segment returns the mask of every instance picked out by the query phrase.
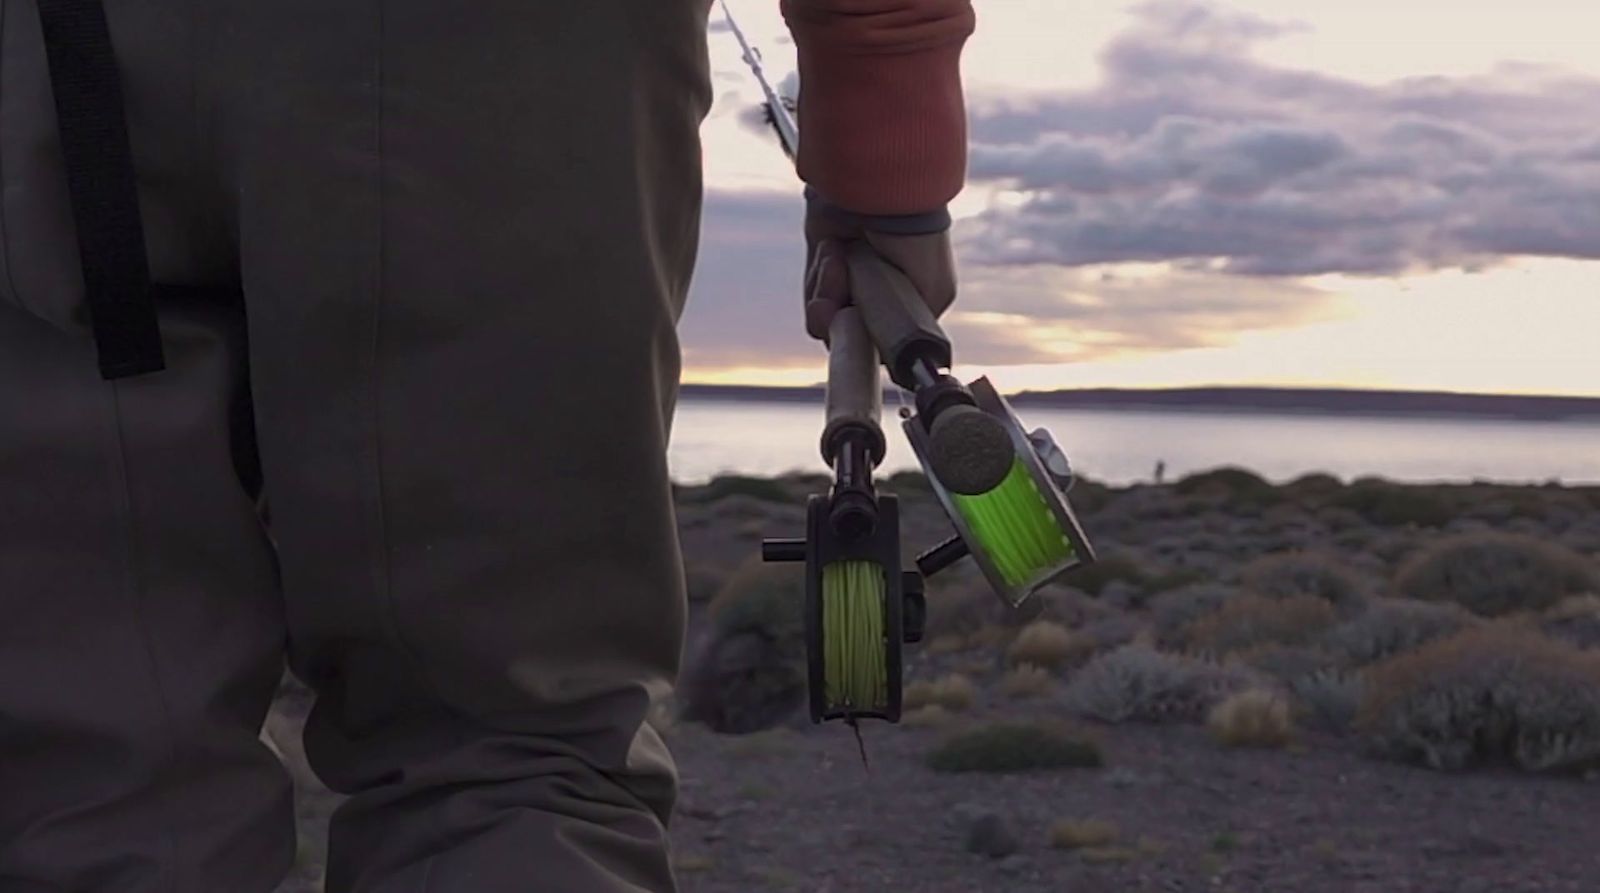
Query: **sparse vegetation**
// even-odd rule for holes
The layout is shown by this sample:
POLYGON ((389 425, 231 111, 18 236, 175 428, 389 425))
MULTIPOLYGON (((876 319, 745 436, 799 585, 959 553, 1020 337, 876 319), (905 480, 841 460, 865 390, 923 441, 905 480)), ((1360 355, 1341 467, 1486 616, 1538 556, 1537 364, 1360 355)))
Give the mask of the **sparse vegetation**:
POLYGON ((723 636, 744 632, 758 633, 783 646, 796 656, 800 655, 803 642, 802 614, 805 596, 804 568, 795 565, 767 563, 753 557, 740 567, 727 581, 711 602, 710 615, 715 631, 723 636))
POLYGON ((956 717, 942 706, 935 703, 931 703, 907 710, 901 715, 901 725, 913 728, 940 728, 950 725, 956 717))
POLYGON ((1296 678, 1288 683, 1295 700, 1302 722, 1309 727, 1340 734, 1347 732, 1351 727, 1361 706, 1365 688, 1364 681, 1361 675, 1336 669, 1329 669, 1296 678))
POLYGON ((973 633, 991 623, 995 612, 996 597, 977 583, 963 583, 954 585, 938 585, 929 594, 926 633, 929 638, 955 637, 964 641, 973 633))
POLYGON ((967 638, 963 636, 950 634, 942 634, 926 642, 923 647, 924 653, 932 656, 958 653, 967 649, 969 645, 967 638))
POLYGON ((1095 562, 1072 570, 1066 577, 1066 582, 1072 586, 1093 595, 1099 595, 1112 581, 1123 581, 1141 589, 1149 582, 1150 576, 1142 566, 1126 555, 1111 553, 1099 557, 1095 562))
POLYGON ((1600 595, 1573 596, 1550 608, 1538 621, 1538 628, 1550 637, 1581 648, 1600 649, 1600 595))
POLYGON ((1135 643, 1098 657, 1076 674, 1067 688, 1066 699, 1070 707, 1081 715, 1109 723, 1136 721, 1147 722, 1188 721, 1200 717, 1216 702, 1249 684, 1250 676, 1243 671, 1195 659, 1161 652, 1135 643))
POLYGON ((1036 665, 1025 663, 1014 668, 1002 678, 999 685, 1001 693, 1010 699, 1021 699, 1039 697, 1055 689, 1058 684, 1056 677, 1048 671, 1036 665))
POLYGON ((1361 612, 1367 599, 1367 587, 1360 578, 1329 555, 1314 553, 1294 552, 1266 556, 1248 564, 1242 574, 1244 586, 1250 592, 1271 598, 1284 599, 1299 596, 1310 596, 1322 599, 1331 604, 1341 616, 1350 617, 1361 612))
POLYGON ((1441 488, 1418 485, 1404 485, 1374 478, 1364 478, 1354 482, 1330 498, 1329 505, 1351 510, 1373 523, 1384 526, 1441 527, 1454 518, 1456 513, 1454 504, 1441 488))
POLYGON ((790 489, 777 480, 736 475, 718 476, 703 486, 682 489, 679 497, 681 502, 687 505, 696 505, 713 503, 731 496, 744 496, 758 501, 789 504, 797 503, 798 499, 790 489))
POLYGON ((1295 595, 1279 598, 1245 594, 1226 602, 1218 611, 1194 621, 1178 637, 1191 651, 1214 656, 1223 656, 1267 645, 1304 645, 1315 641, 1336 624, 1337 620, 1333 606, 1325 600, 1311 595, 1295 595))
POLYGON ((1224 498, 1239 502, 1261 505, 1281 501, 1282 497, 1277 488, 1259 475, 1245 469, 1234 467, 1222 467, 1189 475, 1176 482, 1174 489, 1179 495, 1224 498))
POLYGON ((1444 770, 1504 764, 1532 771, 1577 770, 1600 765, 1600 656, 1502 622, 1441 640, 1373 667, 1358 724, 1373 746, 1383 754, 1444 770))
POLYGON ((1048 724, 1026 723, 996 723, 953 735, 928 754, 927 763, 934 771, 950 773, 971 772, 1007 773, 1034 770, 1068 768, 1096 768, 1103 765, 1103 758, 1098 744, 1085 736, 1066 728, 1048 724))
POLYGON ((1150 618, 1157 641, 1164 646, 1172 647, 1180 644, 1183 632, 1196 620, 1220 610, 1225 603, 1242 594, 1242 590, 1231 586, 1214 583, 1203 583, 1181 587, 1157 596, 1150 604, 1150 618))
POLYGON ((1363 614, 1330 630, 1323 640, 1323 646, 1349 665, 1359 667, 1417 648, 1434 640, 1452 635, 1477 622, 1475 617, 1455 604, 1393 599, 1375 599, 1363 614))
POLYGON ((1082 860, 1090 864, 1127 864, 1138 860, 1143 854, 1140 850, 1128 847, 1095 847, 1081 850, 1078 854, 1082 860))
POLYGON ((1085 661, 1096 649, 1096 644, 1093 640, 1069 630, 1061 624, 1046 620, 1032 622, 1021 630, 1007 652, 1009 662, 1013 665, 1031 665, 1046 669, 1055 669, 1085 661))
POLYGON ((721 732, 748 733, 771 727, 796 711, 804 700, 805 684, 803 621, 804 577, 801 568, 753 561, 740 568, 713 600, 709 610, 711 635, 688 663, 680 688, 684 719, 702 722, 721 732))
POLYGON ((1053 824, 1050 829, 1049 838, 1051 846, 1058 849, 1077 850, 1111 846, 1120 839, 1120 830, 1115 823, 1090 819, 1086 820, 1064 819, 1053 824))
POLYGON ((1218 742, 1230 747, 1271 748, 1285 748, 1293 739, 1293 724, 1287 700, 1278 692, 1262 688, 1255 688, 1233 694, 1215 706, 1208 716, 1208 727, 1212 735, 1218 742))
POLYGON ((1600 587, 1594 562, 1564 547, 1523 535, 1496 533, 1465 534, 1442 540, 1414 556, 1397 574, 1393 585, 1398 594, 1419 600, 1457 603, 1473 613, 1493 618, 1521 611, 1545 610, 1568 597, 1588 593, 1600 587))
POLYGON ((677 872, 686 873, 701 873, 709 871, 715 867, 715 861, 711 856, 701 853, 679 853, 673 857, 673 867, 677 872))
POLYGON ((912 710, 931 705, 936 705, 949 712, 961 712, 970 709, 978 697, 978 688, 969 677, 961 674, 949 674, 935 680, 914 682, 904 687, 902 703, 905 710, 912 710))

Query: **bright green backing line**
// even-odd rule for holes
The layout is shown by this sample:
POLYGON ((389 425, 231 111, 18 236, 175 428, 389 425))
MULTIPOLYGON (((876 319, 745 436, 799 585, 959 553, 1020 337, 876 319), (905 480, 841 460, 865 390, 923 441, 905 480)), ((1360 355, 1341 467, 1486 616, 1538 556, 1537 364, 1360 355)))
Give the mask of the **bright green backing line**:
POLYGON ((867 561, 843 561, 824 566, 822 583, 825 696, 829 708, 849 713, 882 711, 888 708, 887 647, 885 636, 886 584, 882 567, 867 561))
POLYGON ((1007 476, 998 487, 982 495, 972 496, 952 493, 953 501, 981 546, 1009 587, 1023 586, 1044 571, 1052 570, 1074 557, 1074 548, 1022 461, 1018 458, 1007 476))

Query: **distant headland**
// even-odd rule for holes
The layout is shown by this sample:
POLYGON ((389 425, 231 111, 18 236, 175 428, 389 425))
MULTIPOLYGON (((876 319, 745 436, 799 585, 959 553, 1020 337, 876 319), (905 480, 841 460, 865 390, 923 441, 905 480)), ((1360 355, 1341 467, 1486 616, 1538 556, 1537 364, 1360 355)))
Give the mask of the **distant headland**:
MULTIPOLYGON (((1015 405, 1115 411, 1160 409, 1164 411, 1375 416, 1462 416, 1524 420, 1600 419, 1600 397, 1483 394, 1436 391, 1399 391, 1311 388, 1217 387, 1159 389, 1070 389, 1050 391, 1024 391, 1010 396, 1015 405)), ((815 403, 822 400, 822 387, 759 387, 735 385, 685 385, 682 390, 685 399, 815 403)))

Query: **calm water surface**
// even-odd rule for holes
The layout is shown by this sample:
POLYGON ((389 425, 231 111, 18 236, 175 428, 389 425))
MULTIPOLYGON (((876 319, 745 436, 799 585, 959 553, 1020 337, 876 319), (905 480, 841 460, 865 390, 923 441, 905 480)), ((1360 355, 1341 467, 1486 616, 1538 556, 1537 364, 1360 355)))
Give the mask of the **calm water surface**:
MULTIPOLYGON (((1412 419, 1123 410, 1076 410, 1023 407, 1018 412, 1027 426, 1050 428, 1083 474, 1117 485, 1150 480, 1157 461, 1165 461, 1168 479, 1220 465, 1239 465, 1281 482, 1312 470, 1332 473, 1347 480, 1371 474, 1404 481, 1470 481, 1600 483, 1600 420, 1536 422, 1450 418, 1412 419)), ((680 404, 669 459, 674 476, 682 482, 700 482, 722 472, 767 476, 795 470, 824 471, 818 450, 822 419, 820 405, 701 399, 680 404)), ((915 460, 897 429, 891 435, 886 472, 915 467, 915 460)))

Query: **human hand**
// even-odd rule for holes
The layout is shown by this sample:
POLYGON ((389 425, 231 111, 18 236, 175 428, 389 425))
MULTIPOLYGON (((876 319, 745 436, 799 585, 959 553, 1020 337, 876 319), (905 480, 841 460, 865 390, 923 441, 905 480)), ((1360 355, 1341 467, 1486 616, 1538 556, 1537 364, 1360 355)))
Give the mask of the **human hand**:
POLYGON ((855 241, 865 242, 885 260, 905 274, 936 318, 947 310, 955 299, 957 284, 947 211, 904 217, 878 217, 859 215, 837 208, 808 190, 808 209, 805 226, 808 252, 804 292, 806 330, 812 337, 825 341, 834 315, 852 302, 845 247, 855 241))

